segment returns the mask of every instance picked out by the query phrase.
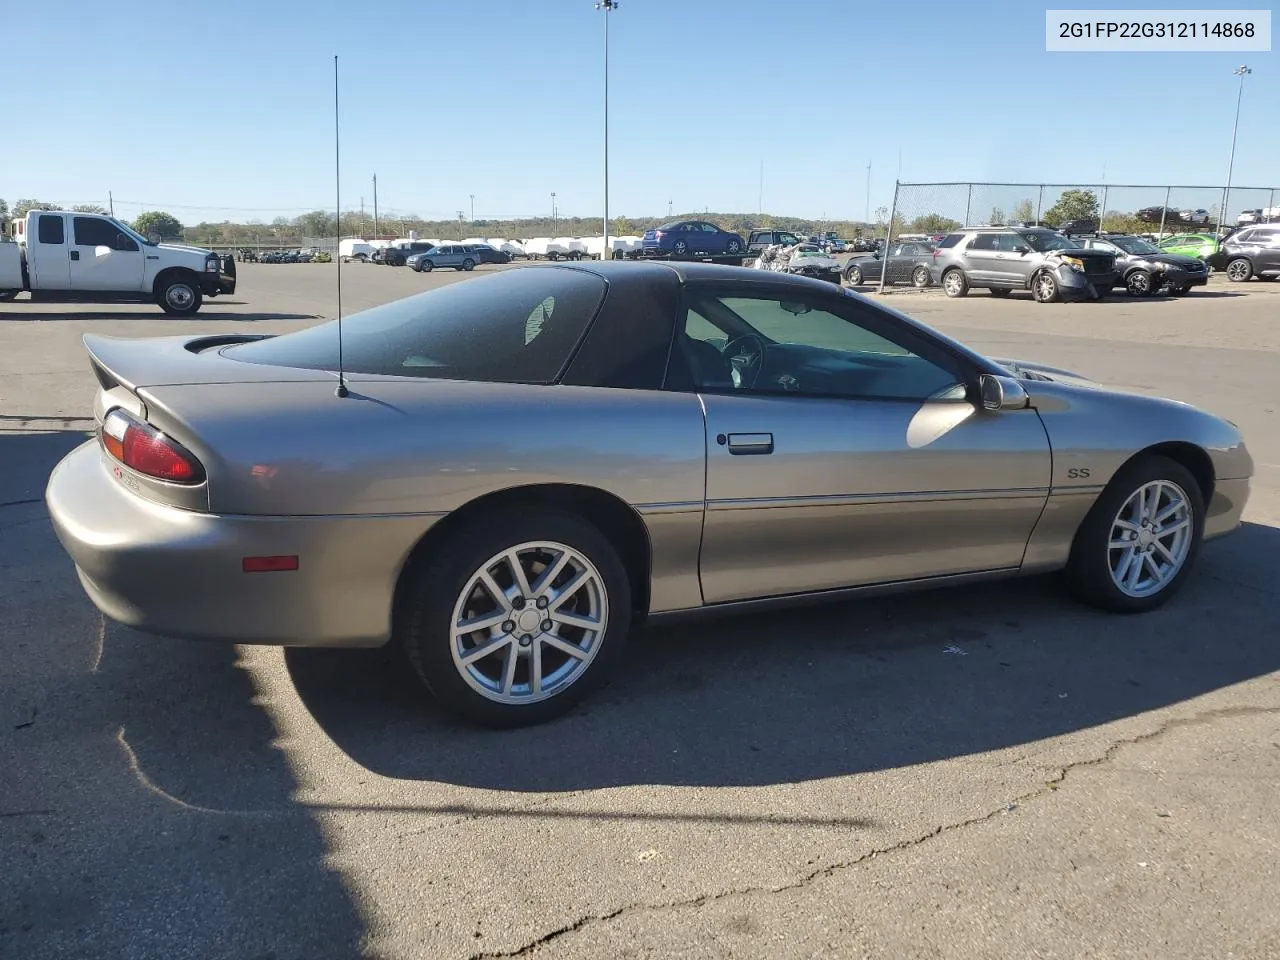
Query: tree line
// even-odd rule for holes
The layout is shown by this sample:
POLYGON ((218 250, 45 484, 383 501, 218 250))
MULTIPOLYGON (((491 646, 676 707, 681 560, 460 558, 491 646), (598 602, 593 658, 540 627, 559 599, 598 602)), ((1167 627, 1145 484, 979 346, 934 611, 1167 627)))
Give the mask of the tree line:
MULTIPOLYGON (((336 219, 331 211, 315 210, 293 217, 278 217, 267 223, 261 220, 208 222, 186 225, 167 211, 144 211, 130 225, 144 236, 221 247, 267 245, 275 247, 297 245, 314 238, 355 237, 388 239, 408 236, 411 232, 425 238, 460 239, 468 235, 521 239, 540 236, 597 236, 604 231, 601 217, 541 217, 512 219, 442 220, 395 214, 380 216, 376 228, 370 212, 350 209, 336 219)), ((889 226, 887 208, 880 207, 873 222, 734 213, 685 213, 664 218, 617 216, 610 224, 613 236, 641 235, 647 230, 669 222, 692 219, 710 221, 721 228, 744 235, 758 229, 785 229, 805 236, 832 232, 843 238, 884 237, 889 226)), ((1072 220, 1101 220, 1101 229, 1134 232, 1150 228, 1134 214, 1109 211, 1100 219, 1098 197, 1092 190, 1076 189, 1063 191, 1055 204, 1040 215, 1040 222, 1055 227, 1072 220)), ((908 219, 896 212, 892 219, 892 235, 945 233, 963 226, 958 221, 938 213, 928 213, 908 219)), ((992 208, 986 223, 997 225, 1033 222, 1037 214, 1030 198, 1019 201, 1008 215, 1001 207, 992 208)), ((62 209, 56 204, 33 199, 17 199, 11 208, 0 198, 0 223, 23 216, 32 209, 62 209)), ((71 207, 78 212, 107 214, 106 208, 90 204, 71 207)))

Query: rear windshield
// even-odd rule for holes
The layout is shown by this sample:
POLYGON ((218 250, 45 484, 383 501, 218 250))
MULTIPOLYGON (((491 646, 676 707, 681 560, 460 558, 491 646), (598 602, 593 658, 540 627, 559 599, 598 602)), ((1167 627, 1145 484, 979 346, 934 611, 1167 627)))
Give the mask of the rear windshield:
POLYGON ((963 238, 964 234, 953 233, 944 237, 938 245, 939 249, 943 249, 953 247, 963 238))
MULTIPOLYGON (((601 304, 607 286, 597 275, 562 267, 534 266, 456 283, 346 317, 342 325, 344 369, 352 373, 519 383, 551 383, 558 378, 601 304)), ((298 332, 226 348, 223 355, 242 361, 307 369, 338 370, 338 328, 335 320, 298 332)))

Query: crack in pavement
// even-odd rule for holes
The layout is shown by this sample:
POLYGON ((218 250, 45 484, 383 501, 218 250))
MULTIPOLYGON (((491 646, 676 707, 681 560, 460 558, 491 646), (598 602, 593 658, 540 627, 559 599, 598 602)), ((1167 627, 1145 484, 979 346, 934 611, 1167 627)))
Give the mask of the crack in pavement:
POLYGON ((772 895, 804 888, 815 882, 876 858, 921 845, 939 836, 986 822, 1011 811, 1023 803, 1055 792, 1075 769, 1104 765, 1124 748, 1156 739, 1175 729, 1210 724, 1223 719, 1246 716, 1280 715, 1280 707, 1245 707, 1214 708, 1189 717, 1170 718, 1150 731, 1114 741, 1098 756, 1068 764, 1037 788, 1016 797, 985 813, 953 823, 941 825, 925 833, 870 851, 855 858, 819 868, 794 881, 776 887, 760 886, 731 889, 658 904, 638 903, 628 904, 604 914, 584 916, 570 924, 560 927, 513 951, 483 952, 471 955, 470 960, 498 960, 527 956, 533 951, 591 925, 609 922, 625 915, 700 907, 713 902, 756 894, 772 895))

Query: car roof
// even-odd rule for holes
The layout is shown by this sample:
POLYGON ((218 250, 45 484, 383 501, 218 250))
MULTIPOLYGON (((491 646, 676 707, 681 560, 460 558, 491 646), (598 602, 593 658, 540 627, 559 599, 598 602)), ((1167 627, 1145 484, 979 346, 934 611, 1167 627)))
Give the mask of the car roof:
POLYGON ((558 264, 557 267, 592 273, 607 281, 615 278, 654 279, 674 273, 681 283, 728 281, 740 283, 767 282, 773 285, 784 285, 813 290, 816 283, 822 289, 834 289, 830 282, 777 271, 749 270, 741 267, 692 261, 582 261, 574 263, 558 264))

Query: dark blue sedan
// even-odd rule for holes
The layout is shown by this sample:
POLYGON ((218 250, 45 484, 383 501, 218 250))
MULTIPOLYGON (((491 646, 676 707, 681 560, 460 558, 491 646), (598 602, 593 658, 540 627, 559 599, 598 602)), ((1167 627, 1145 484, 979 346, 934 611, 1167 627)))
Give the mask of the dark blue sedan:
POLYGON ((713 224, 705 221, 676 221, 645 231, 642 244, 643 254, 656 255, 668 254, 675 257, 738 255, 746 248, 743 238, 738 234, 722 230, 713 224))

